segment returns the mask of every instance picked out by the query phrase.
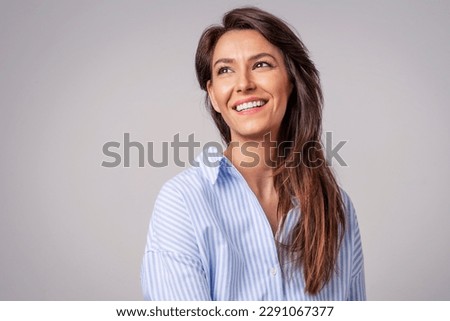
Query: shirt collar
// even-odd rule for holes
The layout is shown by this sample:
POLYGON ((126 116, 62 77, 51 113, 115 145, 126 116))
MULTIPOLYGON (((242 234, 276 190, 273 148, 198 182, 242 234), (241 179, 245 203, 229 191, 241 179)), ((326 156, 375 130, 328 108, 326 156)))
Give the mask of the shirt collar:
POLYGON ((213 186, 218 179, 219 175, 224 174, 226 168, 232 166, 231 162, 219 151, 217 147, 213 146, 209 146, 205 151, 205 149, 197 156, 196 160, 202 173, 208 180, 213 186))
MULTIPOLYGON (((205 149, 197 156, 196 160, 202 173, 208 180, 213 186, 218 179, 219 175, 224 175, 227 169, 233 166, 230 160, 223 155, 215 146, 209 146, 205 151, 205 149)), ((300 203, 298 199, 293 195, 291 195, 291 201, 294 207, 299 207, 300 203)))

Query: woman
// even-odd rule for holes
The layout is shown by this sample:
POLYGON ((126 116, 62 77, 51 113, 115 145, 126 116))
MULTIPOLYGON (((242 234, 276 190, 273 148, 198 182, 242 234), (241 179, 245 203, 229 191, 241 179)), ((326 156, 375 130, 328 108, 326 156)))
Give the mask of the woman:
POLYGON ((364 268, 360 236, 354 209, 348 196, 339 188, 320 147, 322 96, 318 73, 303 44, 284 22, 272 15, 257 8, 248 7, 230 11, 223 17, 223 26, 211 26, 201 36, 196 55, 196 69, 200 87, 207 92, 206 103, 227 147, 223 155, 211 155, 212 151, 205 151, 198 159, 199 167, 187 169, 164 185, 157 199, 151 220, 146 251, 142 267, 141 280, 145 298, 155 300, 365 300, 364 268))

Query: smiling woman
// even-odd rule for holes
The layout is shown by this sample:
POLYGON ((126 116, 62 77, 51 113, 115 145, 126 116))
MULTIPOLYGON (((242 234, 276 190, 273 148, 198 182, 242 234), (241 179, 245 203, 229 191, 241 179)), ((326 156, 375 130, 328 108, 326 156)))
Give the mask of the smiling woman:
POLYGON ((287 101, 292 89, 292 84, 288 76, 281 51, 269 42, 258 32, 254 30, 232 30, 220 37, 214 49, 212 78, 207 83, 208 93, 215 111, 220 113, 230 129, 232 141, 261 141, 265 134, 270 133, 272 138, 277 139, 279 128, 286 111, 287 101))
POLYGON ((318 73, 302 42, 282 20, 262 10, 252 7, 232 10, 223 17, 223 26, 213 26, 205 30, 199 42, 196 57, 196 69, 200 87, 206 91, 206 103, 227 147, 223 155, 211 155, 211 151, 198 157, 199 167, 187 169, 165 184, 158 195, 151 220, 141 274, 142 287, 146 299, 159 300, 365 300, 365 287, 362 249, 356 215, 349 197, 337 184, 320 147, 322 102, 322 95, 318 73), (257 154, 259 162, 247 162, 257 154), (210 167, 211 161, 208 157, 220 166, 210 167))

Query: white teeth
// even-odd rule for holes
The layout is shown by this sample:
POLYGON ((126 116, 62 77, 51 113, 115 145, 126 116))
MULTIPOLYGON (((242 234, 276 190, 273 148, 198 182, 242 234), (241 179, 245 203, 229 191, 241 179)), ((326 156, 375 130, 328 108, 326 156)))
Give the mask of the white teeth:
POLYGON ((261 100, 257 100, 259 101, 254 101, 241 104, 236 106, 236 110, 239 112, 243 110, 251 109, 251 108, 263 106, 266 102, 261 100))

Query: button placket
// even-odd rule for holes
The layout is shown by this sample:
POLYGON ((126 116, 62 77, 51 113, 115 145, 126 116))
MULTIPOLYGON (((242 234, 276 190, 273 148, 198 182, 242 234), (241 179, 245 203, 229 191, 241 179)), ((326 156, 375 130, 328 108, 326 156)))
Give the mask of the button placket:
POLYGON ((277 272, 277 271, 276 267, 272 267, 270 270, 270 274, 273 276, 276 276, 277 272))

